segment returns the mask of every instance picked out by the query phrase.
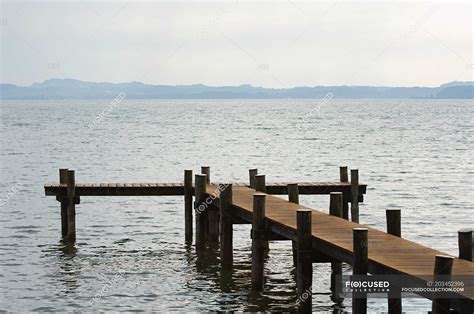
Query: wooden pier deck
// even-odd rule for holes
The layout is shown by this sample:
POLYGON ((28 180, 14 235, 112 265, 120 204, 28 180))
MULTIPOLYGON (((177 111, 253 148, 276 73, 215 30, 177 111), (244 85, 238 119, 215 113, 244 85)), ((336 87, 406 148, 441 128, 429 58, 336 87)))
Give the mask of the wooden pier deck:
MULTIPOLYGON (((474 306, 474 291, 473 287, 474 267, 472 260, 472 228, 458 230, 459 258, 401 238, 401 210, 386 210, 387 233, 359 224, 359 204, 367 190, 367 185, 359 183, 358 169, 350 170, 350 183, 348 167, 340 167, 340 182, 265 183, 265 175, 258 175, 258 169, 249 169, 249 183, 211 184, 209 167, 201 167, 201 174, 196 174, 193 181, 193 170, 184 170, 184 183, 113 183, 91 184, 75 183, 75 170, 59 169, 59 184, 44 184, 46 196, 55 196, 61 205, 61 232, 64 242, 74 243, 76 239, 76 204, 80 203, 81 196, 184 196, 184 208, 185 242, 190 245, 193 241, 193 230, 195 226, 195 243, 196 253, 207 249, 207 243, 219 243, 220 264, 225 272, 233 268, 233 224, 252 224, 252 290, 264 291, 264 255, 268 250, 268 240, 290 240, 292 244, 293 263, 296 268, 297 293, 298 297, 297 310, 302 313, 311 313, 312 263, 331 263, 331 291, 334 302, 340 302, 337 289, 338 282, 342 284, 342 261, 352 265, 353 275, 396 275, 411 287, 427 287, 426 282, 434 280, 434 275, 447 275, 459 278, 467 285, 463 291, 456 292, 450 291, 447 297, 431 293, 418 293, 424 297, 432 299, 432 313, 449 313, 451 308, 461 313, 472 313, 474 306), (330 214, 299 205, 299 194, 330 194, 330 214), (272 195, 288 195, 287 200, 272 195)), ((352 313, 367 313, 367 294, 352 292, 352 313)), ((389 314, 402 313, 402 293, 396 289, 388 297, 388 310, 389 314)))
MULTIPOLYGON (((450 255, 405 239, 359 224, 319 211, 311 209, 312 221, 312 245, 315 257, 320 253, 336 260, 352 264, 353 260, 353 229, 363 227, 368 229, 368 255, 369 261, 368 272, 372 274, 401 274, 411 277, 415 280, 424 281, 433 276, 436 255, 450 255)), ((296 215, 297 209, 310 209, 304 206, 290 202, 278 197, 267 195, 266 199, 265 214, 267 226, 272 232, 291 240, 297 241, 297 228, 296 215)), ((250 224, 253 220, 253 197, 256 191, 246 186, 237 186, 232 188, 232 206, 230 210, 237 217, 246 221, 250 224)), ((474 276, 474 262, 466 261, 455 257, 451 275, 474 276)), ((219 194, 218 186, 212 185, 206 185, 207 196, 215 199, 213 203, 218 206, 219 194)), ((465 302, 473 303, 474 296, 470 290, 469 292, 460 293, 465 302)))

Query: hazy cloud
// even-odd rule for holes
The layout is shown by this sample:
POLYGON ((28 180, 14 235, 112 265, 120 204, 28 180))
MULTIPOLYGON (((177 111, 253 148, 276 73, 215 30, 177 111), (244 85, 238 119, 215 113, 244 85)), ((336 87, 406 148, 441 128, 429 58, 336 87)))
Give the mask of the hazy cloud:
POLYGON ((155 84, 185 84, 232 85, 249 84, 268 87, 280 87, 326 85, 372 85, 411 86, 416 85, 435 86, 451 80, 473 80, 473 69, 466 65, 473 64, 472 2, 358 2, 336 1, 310 2, 283 1, 275 2, 252 2, 242 1, 208 2, 182 1, 174 2, 93 1, 48 2, 2 1, 0 18, 1 42, 1 82, 26 85, 54 77, 74 78, 83 80, 116 82, 139 81, 155 84))

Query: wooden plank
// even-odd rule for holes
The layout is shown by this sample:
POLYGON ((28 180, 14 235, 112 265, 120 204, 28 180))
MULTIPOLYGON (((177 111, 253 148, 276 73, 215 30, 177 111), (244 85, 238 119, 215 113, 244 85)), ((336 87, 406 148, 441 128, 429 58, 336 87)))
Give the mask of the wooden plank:
MULTIPOLYGON (((76 184, 76 196, 163 196, 184 195, 184 183, 105 183, 97 184, 84 183, 80 184, 76 184)), ((299 190, 299 194, 328 194, 332 192, 342 192, 350 196, 351 183, 327 182, 307 182, 302 185, 298 184, 299 190)), ((45 196, 65 196, 67 193, 67 188, 65 184, 44 184, 45 196)), ((271 184, 266 184, 266 189, 268 194, 279 195, 286 195, 288 191, 287 187, 287 183, 273 183, 271 184)), ((366 190, 366 185, 359 185, 359 201, 362 201, 362 197, 366 190)), ((238 183, 233 186, 240 187, 246 187, 247 185, 243 183, 238 183)))

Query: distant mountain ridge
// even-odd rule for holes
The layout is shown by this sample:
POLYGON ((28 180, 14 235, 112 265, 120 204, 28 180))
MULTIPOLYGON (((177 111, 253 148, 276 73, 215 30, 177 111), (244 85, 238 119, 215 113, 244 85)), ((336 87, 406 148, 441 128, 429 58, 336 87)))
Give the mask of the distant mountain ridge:
POLYGON ((124 93, 128 99, 287 99, 322 99, 329 96, 336 99, 360 99, 364 98, 375 99, 449 99, 474 99, 474 82, 450 82, 437 87, 384 87, 362 86, 324 86, 284 88, 283 89, 256 87, 251 85, 229 86, 220 86, 216 87, 199 84, 187 85, 152 85, 139 82, 118 83, 98 82, 89 82, 72 79, 59 79, 53 78, 40 83, 35 83, 30 86, 19 86, 12 84, 0 84, 0 99, 6 100, 21 99, 112 99, 120 93, 124 93))

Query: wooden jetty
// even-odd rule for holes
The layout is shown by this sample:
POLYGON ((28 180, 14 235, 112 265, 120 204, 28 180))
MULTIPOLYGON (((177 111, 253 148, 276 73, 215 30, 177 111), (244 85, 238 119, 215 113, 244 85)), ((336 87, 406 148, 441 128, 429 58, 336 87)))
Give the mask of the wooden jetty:
MULTIPOLYGON (((409 281, 415 283, 425 283, 437 274, 474 278, 474 265, 472 261, 472 229, 459 230, 459 258, 401 238, 401 216, 399 210, 387 210, 387 233, 359 224, 359 203, 366 192, 366 185, 360 184, 357 170, 351 170, 351 182, 348 181, 348 167, 340 167, 340 182, 275 183, 266 184, 264 175, 258 175, 256 168, 249 171, 249 184, 211 184, 209 167, 203 167, 200 174, 193 175, 192 170, 185 170, 184 183, 76 184, 73 170, 60 169, 60 184, 45 184, 45 193, 56 197, 61 204, 62 233, 65 240, 75 241, 75 205, 79 203, 81 196, 128 196, 183 195, 185 204, 184 208, 185 238, 188 243, 193 239, 193 215, 195 219, 195 250, 205 250, 209 242, 219 243, 222 269, 231 270, 233 262, 233 224, 252 224, 252 289, 258 291, 264 290, 264 257, 269 241, 290 240, 293 245, 293 258, 297 273, 298 312, 310 313, 312 309, 312 263, 332 263, 331 290, 335 291, 336 283, 342 273, 341 262, 353 265, 353 274, 362 275, 366 274, 401 275, 409 281), (329 214, 299 205, 299 194, 330 194, 329 214), (275 195, 288 195, 288 201, 275 195), (352 221, 348 220, 350 214, 352 221)), ((422 295, 433 300, 432 313, 448 313, 450 309, 462 313, 472 313, 474 295, 471 287, 465 291, 453 293, 453 298, 441 299, 432 294, 422 295)), ((388 299, 388 313, 402 313, 401 295, 392 295, 388 299)), ((367 298, 353 295, 352 308, 354 313, 365 313, 367 309, 367 298)), ((334 300, 339 300, 335 294, 334 300)))

